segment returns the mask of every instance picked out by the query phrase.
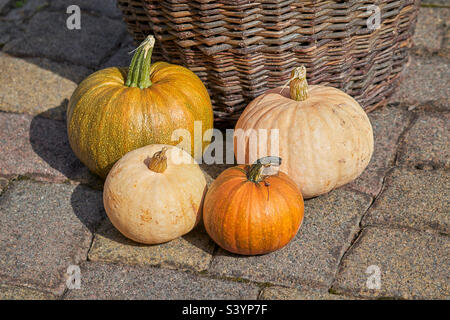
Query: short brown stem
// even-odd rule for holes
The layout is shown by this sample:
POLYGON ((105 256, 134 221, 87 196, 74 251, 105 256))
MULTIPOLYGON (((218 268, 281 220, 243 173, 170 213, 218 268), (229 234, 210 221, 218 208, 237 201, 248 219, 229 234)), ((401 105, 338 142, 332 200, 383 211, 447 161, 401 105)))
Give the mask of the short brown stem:
POLYGON ((309 95, 308 92, 308 84, 306 78, 306 68, 303 66, 299 66, 301 67, 297 67, 291 72, 290 89, 290 95, 291 99, 298 101, 303 101, 307 99, 309 95))
POLYGON ((163 147, 162 150, 155 153, 148 163, 148 168, 153 171, 158 173, 162 173, 166 170, 167 166, 167 158, 165 154, 168 149, 166 148, 168 147, 163 147))

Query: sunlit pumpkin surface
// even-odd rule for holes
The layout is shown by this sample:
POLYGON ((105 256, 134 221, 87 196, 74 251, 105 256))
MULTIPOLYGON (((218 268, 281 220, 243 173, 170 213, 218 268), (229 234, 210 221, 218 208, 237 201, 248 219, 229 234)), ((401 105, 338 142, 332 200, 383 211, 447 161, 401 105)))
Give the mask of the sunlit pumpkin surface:
MULTIPOLYGON (((200 79, 191 71, 183 67, 162 62, 156 62, 150 66, 150 78, 152 83, 150 87, 143 89, 125 86, 128 68, 108 68, 94 73, 84 80, 73 94, 70 100, 67 113, 68 133, 70 144, 77 157, 93 172, 105 178, 113 164, 128 152, 143 146, 154 143, 177 145, 181 140, 172 141, 171 137, 174 130, 179 129, 187 129, 191 135, 191 155, 194 155, 194 121, 202 121, 202 135, 209 129, 213 128, 213 115, 211 103, 208 93, 200 79)), ((208 145, 209 141, 202 141, 203 150, 208 145)))
POLYGON ((203 216, 205 227, 208 233, 214 241, 224 249, 237 254, 252 255, 268 253, 284 247, 297 233, 303 220, 304 210, 304 204, 302 196, 294 182, 285 174, 281 172, 265 177, 264 181, 256 182, 250 181, 247 176, 248 166, 241 165, 226 170, 213 182, 205 198, 203 216))

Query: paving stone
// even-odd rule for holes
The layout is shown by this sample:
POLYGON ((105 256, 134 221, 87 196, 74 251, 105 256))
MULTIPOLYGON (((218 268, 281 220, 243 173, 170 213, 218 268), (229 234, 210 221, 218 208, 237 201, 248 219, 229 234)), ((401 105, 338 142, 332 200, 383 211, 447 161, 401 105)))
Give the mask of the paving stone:
POLYGON ((417 54, 421 54, 434 53, 438 52, 441 48, 445 32, 445 27, 446 21, 450 19, 450 9, 423 7, 419 9, 419 13, 414 36, 413 37, 413 51, 417 54))
POLYGON ((5 11, 6 9, 9 5, 11 1, 12 0, 0 0, 0 14, 4 13, 4 9, 5 11))
POLYGON ((125 25, 120 21, 110 19, 102 16, 96 17, 86 14, 81 17, 81 30, 69 30, 66 26, 66 20, 68 16, 65 12, 55 12, 41 11, 33 16, 26 27, 26 31, 21 38, 12 40, 4 46, 3 51, 15 55, 23 55, 31 57, 39 57, 48 58, 55 61, 65 61, 81 65, 92 68, 96 68, 101 65, 102 60, 111 55, 117 50, 118 46, 126 31, 125 25))
POLYGON ((450 26, 446 28, 446 31, 444 37, 442 48, 438 54, 443 57, 450 59, 450 26))
POLYGON ((17 286, 13 286, 0 284, 0 300, 53 300, 57 298, 50 293, 44 292, 29 288, 17 286))
POLYGON ((102 183, 99 179, 90 174, 88 170, 76 157, 71 150, 67 136, 66 126, 64 122, 51 120, 40 117, 33 117, 26 115, 13 114, 0 112, 0 176, 7 177, 28 176, 38 180, 57 182, 63 182, 69 179, 94 186, 98 188, 102 183))
POLYGON ((399 150, 398 163, 402 165, 415 166, 420 168, 435 167, 441 167, 450 168, 450 131, 448 125, 450 121, 450 113, 437 113, 433 114, 420 114, 412 126, 405 135, 399 150))
POLYGON ((346 186, 369 194, 375 197, 381 190, 384 177, 387 171, 393 164, 397 150, 397 146, 399 138, 402 133, 408 126, 412 119, 412 114, 400 108, 389 106, 376 110, 368 114, 370 120, 373 128, 374 136, 374 152, 371 160, 368 166, 359 178, 346 186))
POLYGON ((80 8, 82 13, 86 11, 89 12, 94 12, 114 18, 121 18, 121 12, 117 6, 117 0, 58 0, 52 2, 50 8, 54 9, 63 10, 65 11, 71 5, 78 5, 80 8))
POLYGON ((136 47, 131 36, 127 35, 125 39, 121 44, 120 49, 113 55, 103 64, 101 68, 114 67, 127 67, 130 65, 133 54, 131 53, 136 47))
POLYGON ((219 280, 173 270, 149 267, 137 267, 109 264, 93 263, 89 262, 82 265, 81 270, 81 289, 69 291, 65 298, 70 299, 149 299, 153 300, 194 299, 202 300, 211 299, 256 299, 258 294, 258 287, 250 284, 219 280))
POLYGON ((446 233, 450 233, 450 218, 448 206, 448 200, 450 197, 450 173, 447 171, 435 170, 431 171, 410 169, 406 168, 395 168, 388 174, 383 192, 376 200, 362 221, 362 225, 376 225, 381 224, 390 226, 394 225, 419 229, 434 229, 446 233))
POLYGON ((39 114, 43 116, 60 120, 65 119, 66 110, 68 101, 79 83, 90 73, 89 69, 64 63, 55 63, 48 60, 39 58, 29 59, 21 59, 10 56, 6 54, 0 53, 0 68, 2 71, 0 74, 0 110, 19 113, 25 113, 34 115, 39 114))
POLYGON ((392 103, 400 103, 409 107, 419 106, 423 104, 432 104, 440 108, 448 110, 450 103, 450 86, 448 86, 450 79, 449 64, 448 60, 438 56, 422 57, 411 55, 410 64, 403 73, 397 89, 389 101, 392 103))
POLYGON ((447 299, 450 295, 450 282, 448 249, 450 245, 449 237, 427 232, 421 232, 404 229, 372 228, 366 228, 350 250, 343 260, 333 288, 338 293, 361 297, 390 298, 417 299, 447 299), (371 271, 366 275, 367 268, 372 265, 377 266, 380 271, 381 289, 369 289, 367 285, 368 278, 376 275, 371 271))
POLYGON ((5 18, 7 20, 11 20, 22 21, 29 18, 34 14, 43 9, 49 6, 49 0, 28 0, 23 3, 23 5, 15 5, 15 3, 19 3, 18 1, 14 1, 11 9, 8 13, 5 18))
POLYGON ((298 284, 329 288, 337 270, 338 264, 344 252, 349 246, 359 228, 360 219, 371 203, 371 198, 361 193, 340 189, 326 195, 305 201, 305 218, 298 234, 287 246, 277 251, 265 255, 244 257, 228 253, 220 249, 214 257, 209 272, 223 276, 248 279, 261 282, 291 286, 298 284))
POLYGON ((441 6, 449 6, 448 0, 422 0, 421 3, 424 6, 428 5, 441 6))
POLYGON ((92 248, 89 253, 89 260, 94 261, 116 262, 126 264, 160 266, 179 269, 190 269, 198 271, 203 271, 207 269, 212 258, 212 253, 214 249, 214 243, 208 236, 203 228, 198 227, 186 235, 166 243, 158 245, 145 245, 137 243, 126 238, 106 219, 102 224, 95 236, 92 248))
POLYGON ((0 280, 11 284, 39 286, 57 295, 62 294, 65 285, 64 276, 69 266, 78 264, 86 258, 92 237, 92 233, 98 224, 104 217, 101 192, 93 190, 81 185, 77 186, 66 184, 52 184, 29 181, 14 181, 0 199, 0 280))
POLYGON ((1 194, 8 184, 9 182, 8 180, 0 177, 0 194, 1 194))
POLYGON ((11 21, 0 18, 0 49, 7 43, 12 40, 17 38, 20 37, 25 30, 24 26, 19 22, 17 21, 11 21))
POLYGON ((277 286, 271 286, 263 289, 259 297, 260 300, 347 300, 352 299, 341 295, 330 294, 326 289, 297 288, 289 288, 277 286))

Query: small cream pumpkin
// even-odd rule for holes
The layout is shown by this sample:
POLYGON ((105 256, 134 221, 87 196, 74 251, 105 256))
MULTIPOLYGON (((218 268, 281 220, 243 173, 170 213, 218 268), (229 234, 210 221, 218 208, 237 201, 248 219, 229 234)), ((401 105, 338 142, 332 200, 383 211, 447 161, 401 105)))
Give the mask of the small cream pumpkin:
POLYGON ((283 162, 280 169, 296 182, 302 193, 304 198, 309 198, 326 193, 333 189, 350 182, 359 176, 367 166, 372 156, 374 143, 373 138, 372 126, 365 112, 353 98, 336 88, 318 85, 308 86, 306 79, 306 70, 303 66, 293 69, 290 82, 290 90, 286 90, 282 87, 269 90, 251 102, 246 108, 237 122, 235 130, 235 152, 238 163, 251 163, 260 157, 270 155, 283 157, 283 162), (272 137, 262 140, 259 129, 279 129, 278 150, 273 152, 272 137), (257 135, 258 144, 252 147, 248 141, 252 141, 247 134, 251 128, 257 135))
POLYGON ((196 226, 201 217, 203 198, 206 191, 206 180, 200 168, 193 158, 186 152, 174 146, 153 144, 131 151, 124 156, 113 166, 105 181, 103 197, 105 210, 112 224, 125 236, 139 243, 152 244, 157 244, 169 241, 188 233, 196 226))

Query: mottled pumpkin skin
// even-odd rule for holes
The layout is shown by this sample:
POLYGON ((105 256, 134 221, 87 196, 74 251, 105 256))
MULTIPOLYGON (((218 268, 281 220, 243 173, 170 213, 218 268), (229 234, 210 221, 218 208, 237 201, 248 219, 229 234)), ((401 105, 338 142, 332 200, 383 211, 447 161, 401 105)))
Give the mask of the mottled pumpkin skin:
MULTIPOLYGON (((124 85, 128 73, 128 68, 107 68, 94 73, 88 77, 80 84, 71 97, 67 112, 67 121, 69 141, 72 148, 77 157, 93 172, 104 179, 114 163, 129 151, 154 143, 173 145, 179 144, 181 140, 171 141, 172 132, 177 129, 187 129, 191 135, 191 155, 194 155, 194 121, 202 121, 202 135, 209 129, 213 128, 213 113, 210 98, 206 89, 200 79, 191 71, 183 67, 162 62, 157 62, 151 65, 150 76, 152 84, 149 88, 141 89, 124 85)), ((203 151, 209 142, 203 140, 202 145, 203 151)))
POLYGON ((157 244, 167 242, 190 232, 200 221, 202 212, 202 202, 207 187, 204 175, 200 168, 187 152, 172 146, 156 144, 146 146, 129 152, 115 164, 108 175, 104 185, 103 200, 105 211, 112 224, 126 237, 140 243, 151 244, 157 244), (163 147, 167 147, 167 166, 163 173, 154 172, 148 168, 148 161, 156 152, 160 151, 163 147))
POLYGON ((265 254, 281 248, 291 241, 300 228, 304 214, 304 204, 302 196, 294 182, 285 173, 279 172, 275 175, 267 176, 264 181, 257 183, 248 180, 246 174, 246 166, 240 165, 226 170, 213 182, 205 198, 203 213, 204 225, 211 238, 224 249, 237 254, 248 255, 265 254))

